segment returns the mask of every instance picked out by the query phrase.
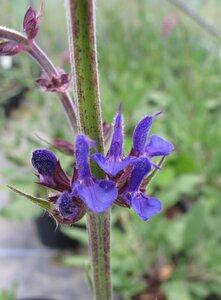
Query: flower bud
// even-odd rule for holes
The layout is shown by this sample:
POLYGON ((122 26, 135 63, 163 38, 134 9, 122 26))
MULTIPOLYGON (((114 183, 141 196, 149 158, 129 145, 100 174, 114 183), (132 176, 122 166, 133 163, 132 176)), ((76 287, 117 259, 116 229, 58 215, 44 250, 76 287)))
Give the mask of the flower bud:
POLYGON ((86 211, 86 209, 85 204, 76 197, 71 195, 71 194, 66 191, 64 191, 60 196, 57 201, 57 213, 56 219, 62 224, 72 224, 76 222, 83 217, 86 211))
POLYGON ((29 7, 25 14, 23 21, 23 31, 26 33, 28 40, 32 41, 36 36, 39 30, 40 25, 40 21, 42 14, 43 3, 42 1, 39 12, 37 15, 36 10, 31 7, 29 7))
POLYGON ((51 176, 53 175, 58 161, 56 157, 50 150, 44 149, 38 149, 34 151, 33 150, 32 163, 34 167, 38 172, 39 174, 44 175, 51 176))
POLYGON ((0 42, 0 56, 12 56, 18 54, 20 52, 25 50, 25 46, 22 44, 17 43, 10 41, 2 41, 4 42, 0 42))
POLYGON ((62 192, 62 191, 67 190, 71 190, 71 183, 67 176, 65 172, 62 168, 59 161, 55 155, 49 150, 45 149, 38 149, 34 151, 33 150, 32 163, 33 167, 38 171, 39 175, 39 184, 43 185, 62 192))
POLYGON ((45 77, 44 73, 43 76, 37 79, 36 82, 39 86, 43 87, 46 91, 54 92, 58 92, 62 93, 66 92, 69 87, 70 83, 70 78, 69 74, 66 73, 65 74, 63 70, 58 70, 58 75, 52 75, 52 77, 50 78, 45 77))

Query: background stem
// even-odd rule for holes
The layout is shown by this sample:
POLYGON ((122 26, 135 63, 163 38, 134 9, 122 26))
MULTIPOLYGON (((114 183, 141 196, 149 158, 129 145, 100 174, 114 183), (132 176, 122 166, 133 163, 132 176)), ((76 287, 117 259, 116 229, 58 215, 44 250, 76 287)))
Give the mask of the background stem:
POLYGON ((185 2, 186 1, 174 0, 168 0, 170 3, 174 5, 184 13, 188 16, 196 23, 202 28, 212 35, 216 37, 221 38, 221 31, 210 22, 206 20, 197 13, 192 10, 185 2))
MULTIPOLYGON (((97 141, 98 151, 103 154, 103 140, 99 90, 97 64, 96 46, 95 23, 95 4, 93 0, 66 0, 67 23, 69 39, 70 53, 72 65, 72 72, 74 75, 74 88, 75 98, 79 112, 80 122, 78 125, 79 132, 83 132, 91 138, 97 141)), ((93 278, 94 296, 96 300, 108 300, 112 299, 111 275, 110 262, 110 210, 100 214, 95 214, 88 211, 87 216, 87 224, 89 240, 89 252, 91 261, 93 278)), ((92 163, 92 174, 98 178, 105 178, 104 172, 100 170, 98 166, 92 163)))

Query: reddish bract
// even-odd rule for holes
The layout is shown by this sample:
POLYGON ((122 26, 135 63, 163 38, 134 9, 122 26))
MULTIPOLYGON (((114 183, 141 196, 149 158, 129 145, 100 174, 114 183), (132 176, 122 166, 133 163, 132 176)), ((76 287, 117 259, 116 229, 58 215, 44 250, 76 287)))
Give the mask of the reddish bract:
POLYGON ((25 46, 23 44, 19 44, 11 41, 5 41, 0 43, 0 56, 12 56, 18 54, 20 52, 25 50, 25 46))
POLYGON ((38 13, 37 15, 36 10, 31 7, 29 7, 25 14, 23 21, 23 30, 27 36, 28 40, 32 41, 36 36, 39 30, 40 24, 40 18, 41 20, 43 6, 43 2, 41 2, 41 5, 38 13))

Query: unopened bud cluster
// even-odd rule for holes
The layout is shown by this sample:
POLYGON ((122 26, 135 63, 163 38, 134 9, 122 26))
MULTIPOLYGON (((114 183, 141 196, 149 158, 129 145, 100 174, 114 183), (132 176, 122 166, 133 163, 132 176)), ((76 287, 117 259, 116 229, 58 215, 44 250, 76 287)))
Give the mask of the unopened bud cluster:
MULTIPOLYGON (((25 51, 29 51, 33 47, 35 39, 39 31, 43 7, 43 3, 42 1, 38 14, 33 7, 29 7, 24 15, 22 27, 26 37, 26 42, 22 43, 9 40, 4 40, 0 41, 0 56, 13 56, 19 53, 25 51)), ((50 79, 47 75, 43 73, 41 77, 36 80, 36 82, 39 86, 44 88, 46 91, 53 92, 64 93, 68 90, 70 83, 70 76, 61 69, 57 69, 55 74, 52 75, 50 79)))

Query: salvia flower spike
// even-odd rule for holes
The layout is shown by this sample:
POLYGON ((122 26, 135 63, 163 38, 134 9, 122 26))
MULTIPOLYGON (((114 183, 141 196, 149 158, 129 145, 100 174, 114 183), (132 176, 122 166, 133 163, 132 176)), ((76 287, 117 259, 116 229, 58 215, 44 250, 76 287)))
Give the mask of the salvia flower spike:
POLYGON ((68 145, 69 154, 75 155, 76 161, 71 181, 62 168, 58 159, 49 149, 37 149, 33 151, 32 162, 33 166, 38 172, 39 184, 46 186, 58 191, 60 193, 48 197, 48 202, 55 206, 51 213, 60 224, 70 224, 74 223, 84 215, 87 207, 95 213, 101 213, 110 208, 114 203, 125 207, 132 208, 138 215, 141 219, 146 220, 161 211, 161 203, 158 199, 144 195, 151 172, 152 166, 161 167, 152 163, 151 158, 155 156, 159 156, 166 157, 175 147, 157 135, 151 135, 148 141, 146 140, 155 116, 159 115, 159 113, 143 118, 137 125, 134 131, 133 140, 133 147, 131 151, 131 156, 124 157, 123 148, 123 127, 122 104, 120 104, 115 120, 113 133, 110 148, 106 157, 99 153, 94 154, 90 157, 114 180, 102 180, 92 176, 89 163, 90 146, 97 151, 96 142, 82 134, 77 135, 74 146, 62 140, 61 144, 65 149, 68 145))
POLYGON ((120 171, 124 169, 130 164, 134 163, 137 159, 134 157, 129 156, 125 157, 123 155, 123 127, 122 106, 122 102, 119 107, 118 113, 116 117, 114 126, 114 130, 110 147, 106 157, 101 154, 97 153, 93 154, 91 157, 108 175, 112 177, 117 175, 120 171))
POLYGON ((134 166, 133 171, 132 171, 129 183, 128 188, 122 196, 126 199, 125 200, 136 212, 139 216, 141 219, 146 220, 153 216, 161 211, 161 203, 158 199, 149 197, 139 190, 141 186, 142 182, 147 174, 149 173, 151 169, 151 165, 148 158, 144 157, 140 157, 134 166))
POLYGON ((92 177, 88 161, 88 156, 90 151, 89 144, 87 138, 81 134, 77 136, 75 144, 75 154, 78 172, 78 180, 74 184, 73 189, 73 193, 77 193, 81 200, 85 202, 85 203, 92 211, 96 213, 100 213, 110 208, 117 197, 118 192, 114 182, 110 180, 100 180, 92 177))

